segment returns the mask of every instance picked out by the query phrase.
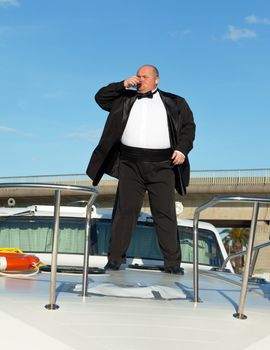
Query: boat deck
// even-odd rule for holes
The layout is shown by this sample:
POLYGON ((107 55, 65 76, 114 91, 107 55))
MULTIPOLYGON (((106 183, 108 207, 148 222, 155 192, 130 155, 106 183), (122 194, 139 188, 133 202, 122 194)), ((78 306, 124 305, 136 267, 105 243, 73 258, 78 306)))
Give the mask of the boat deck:
MULTIPOLYGON (((59 306, 59 310, 46 310, 45 305, 49 303, 50 283, 50 273, 42 272, 31 278, 14 278, 0 277, 0 321, 10 332, 1 337, 1 345, 17 350, 22 344, 27 344, 29 349, 48 350, 50 345, 53 349, 79 349, 90 348, 96 350, 129 350, 164 349, 177 350, 182 348, 189 349, 217 349, 246 349, 248 345, 254 344, 261 339, 269 336, 270 309, 269 296, 269 286, 263 291, 262 287, 252 286, 256 293, 249 293, 246 306, 247 320, 237 320, 233 316, 239 302, 240 288, 237 278, 228 283, 226 274, 219 274, 219 283, 216 289, 213 282, 215 278, 211 273, 203 272, 200 277, 200 296, 203 302, 194 305, 192 301, 192 269, 185 269, 185 275, 170 275, 157 271, 140 271, 129 269, 98 275, 89 275, 89 295, 83 298, 79 295, 83 276, 76 274, 57 274, 56 302, 59 306), (238 343, 231 344, 230 337, 239 339, 238 343), (259 293, 264 293, 264 298, 259 298, 259 293)), ((270 338, 266 338, 268 346, 270 338)), ((259 349, 264 349, 262 343, 259 349)))

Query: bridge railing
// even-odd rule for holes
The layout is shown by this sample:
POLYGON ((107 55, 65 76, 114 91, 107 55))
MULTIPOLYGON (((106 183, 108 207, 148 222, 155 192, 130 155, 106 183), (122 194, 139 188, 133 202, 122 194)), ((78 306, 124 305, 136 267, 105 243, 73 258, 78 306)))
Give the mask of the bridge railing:
POLYGON ((270 184, 270 169, 243 169, 239 170, 235 169, 236 170, 208 170, 204 171, 200 170, 192 171, 191 176, 190 184, 193 185, 253 185, 251 184, 257 185, 261 185, 270 184))
POLYGON ((91 183, 90 179, 87 175, 83 174, 57 174, 53 175, 42 175, 24 176, 4 177, 0 177, 0 183, 30 183, 28 182, 35 183, 49 183, 60 184, 67 183, 73 185, 77 185, 83 182, 87 182, 91 183))
MULTIPOLYGON (((254 185, 263 185, 270 184, 270 169, 234 169, 230 170, 195 170, 191 171, 191 177, 190 184, 193 185, 254 185)), ((83 174, 57 174, 55 175, 20 176, 10 177, 0 177, 0 183, 12 182, 21 183, 25 182, 38 183, 52 183, 59 184, 68 183, 73 185, 77 185, 83 183, 91 183, 91 181, 87 175, 83 174)), ((103 179, 112 179, 108 177, 103 179)))

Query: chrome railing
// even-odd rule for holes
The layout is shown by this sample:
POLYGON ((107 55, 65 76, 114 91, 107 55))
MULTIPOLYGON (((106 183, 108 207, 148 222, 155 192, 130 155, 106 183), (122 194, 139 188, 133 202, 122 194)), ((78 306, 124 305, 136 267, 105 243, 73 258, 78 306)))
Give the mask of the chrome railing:
MULTIPOLYGON (((249 277, 252 277, 257 260, 258 256, 260 250, 269 246, 270 246, 270 241, 257 245, 252 249, 253 255, 250 267, 249 273, 249 277)), ((228 262, 236 258, 237 257, 243 256, 247 254, 247 250, 243 250, 229 255, 224 261, 220 269, 218 270, 223 271, 224 271, 226 266, 228 262)))
POLYGON ((246 254, 246 258, 244 270, 239 304, 237 313, 234 314, 234 317, 241 319, 245 319, 247 315, 244 315, 244 309, 251 266, 253 266, 254 260, 251 263, 252 252, 254 244, 254 240, 259 210, 260 203, 266 204, 270 204, 270 197, 229 197, 214 197, 213 199, 199 207, 195 210, 193 222, 193 286, 194 294, 193 299, 196 304, 200 301, 199 296, 199 287, 198 256, 198 226, 200 213, 205 210, 221 202, 235 202, 235 201, 247 203, 253 203, 253 210, 248 244, 246 254))
POLYGON ((84 257, 83 268, 82 295, 84 298, 87 295, 88 279, 89 251, 91 228, 91 216, 92 206, 98 194, 97 190, 91 187, 58 184, 36 183, 0 183, 0 188, 40 189, 39 190, 45 189, 54 190, 54 218, 53 241, 51 264, 50 287, 50 296, 49 303, 44 306, 48 309, 53 310, 60 308, 56 303, 56 281, 57 265, 58 243, 59 229, 60 213, 61 195, 61 191, 69 191, 86 192, 90 194, 90 198, 87 203, 86 210, 85 237, 84 257))

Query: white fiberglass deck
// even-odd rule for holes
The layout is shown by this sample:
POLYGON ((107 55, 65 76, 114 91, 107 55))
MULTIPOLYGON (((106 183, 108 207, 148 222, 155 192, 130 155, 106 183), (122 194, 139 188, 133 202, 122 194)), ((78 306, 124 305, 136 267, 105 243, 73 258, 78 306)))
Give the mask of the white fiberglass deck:
POLYGON ((54 349, 128 350, 191 349, 249 349, 268 349, 270 344, 269 335, 270 314, 269 285, 249 286, 257 293, 248 293, 246 308, 247 320, 238 320, 232 316, 238 305, 240 290, 236 276, 224 273, 219 274, 218 285, 214 273, 203 272, 200 277, 200 296, 203 302, 196 305, 192 302, 192 271, 186 267, 184 276, 170 275, 155 271, 138 271, 127 269, 101 275, 89 275, 89 296, 83 299, 77 290, 81 282, 81 275, 57 274, 57 304, 61 307, 57 310, 47 310, 44 306, 49 302, 50 274, 43 272, 31 278, 12 279, 0 276, 0 307, 1 347, 12 349, 26 348, 43 350, 54 349), (226 279, 233 277, 235 282, 228 283, 226 279), (113 293, 118 296, 103 296, 113 293), (171 294, 165 294, 169 290, 171 294))

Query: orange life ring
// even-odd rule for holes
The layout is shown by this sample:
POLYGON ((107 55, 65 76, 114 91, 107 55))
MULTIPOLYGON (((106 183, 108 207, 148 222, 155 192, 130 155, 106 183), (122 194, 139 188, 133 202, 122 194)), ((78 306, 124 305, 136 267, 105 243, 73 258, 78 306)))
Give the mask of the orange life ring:
POLYGON ((37 256, 18 253, 1 253, 0 251, 0 271, 15 271, 36 270, 41 263, 40 259, 37 256))

